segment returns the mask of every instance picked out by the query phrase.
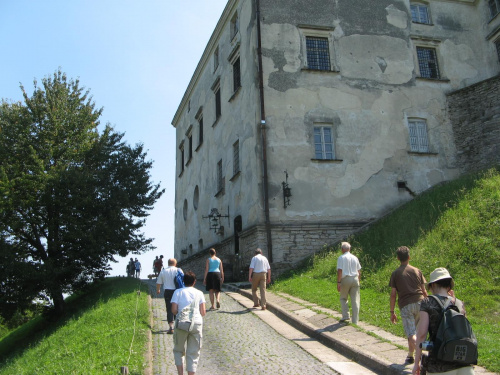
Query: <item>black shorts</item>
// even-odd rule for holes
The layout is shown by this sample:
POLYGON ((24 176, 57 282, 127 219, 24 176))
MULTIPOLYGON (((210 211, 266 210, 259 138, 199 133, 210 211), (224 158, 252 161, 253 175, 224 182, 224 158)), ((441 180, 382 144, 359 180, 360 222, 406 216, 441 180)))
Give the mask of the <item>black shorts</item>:
POLYGON ((218 291, 222 290, 221 289, 221 273, 219 272, 208 272, 206 282, 206 291, 208 291, 212 289, 218 291))

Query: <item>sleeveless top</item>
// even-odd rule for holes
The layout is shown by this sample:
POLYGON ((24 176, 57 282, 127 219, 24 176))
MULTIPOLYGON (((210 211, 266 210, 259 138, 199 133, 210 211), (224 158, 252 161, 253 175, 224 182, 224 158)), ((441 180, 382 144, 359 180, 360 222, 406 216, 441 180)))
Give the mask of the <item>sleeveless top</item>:
POLYGON ((219 265, 220 267, 220 260, 216 258, 215 259, 209 258, 209 268, 208 272, 220 272, 219 265))

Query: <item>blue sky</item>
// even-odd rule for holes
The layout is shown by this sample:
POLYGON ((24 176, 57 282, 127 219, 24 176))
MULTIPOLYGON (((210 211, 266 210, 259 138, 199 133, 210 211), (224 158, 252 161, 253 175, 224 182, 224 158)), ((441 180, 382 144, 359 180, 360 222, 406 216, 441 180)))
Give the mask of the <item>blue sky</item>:
MULTIPOLYGON (((38 81, 60 69, 70 78, 79 79, 81 85, 89 89, 97 106, 105 108, 100 124, 110 123, 118 132, 124 132, 128 144, 144 143, 149 159, 154 161, 152 180, 160 183, 167 190, 151 213, 144 229, 146 236, 155 238, 156 250, 139 256, 143 269, 143 275, 150 273, 155 255, 173 256, 175 179, 175 130, 171 125, 171 121, 197 64, 223 10, 227 0, 43 0, 0 0, 0 98, 16 101, 22 100, 20 82, 32 94, 34 78, 38 81)), ((112 275, 125 274, 126 258, 113 265, 112 275)))

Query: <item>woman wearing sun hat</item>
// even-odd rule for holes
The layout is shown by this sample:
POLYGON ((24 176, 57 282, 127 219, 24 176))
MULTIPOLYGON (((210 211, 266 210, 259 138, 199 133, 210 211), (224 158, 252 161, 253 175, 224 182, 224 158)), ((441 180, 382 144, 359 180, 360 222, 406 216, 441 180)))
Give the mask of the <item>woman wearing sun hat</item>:
MULTIPOLYGON (((442 307, 434 298, 427 297, 421 302, 420 313, 420 320, 417 328, 415 362, 412 374, 416 375, 420 375, 420 363, 422 354, 422 350, 419 345, 425 341, 428 333, 432 336, 436 333, 441 319, 442 307)), ((428 288, 432 295, 437 296, 443 304, 448 300, 459 309, 460 312, 465 315, 465 310, 463 302, 456 298, 453 291, 454 281, 446 268, 437 268, 431 273, 428 288)), ((474 375, 473 367, 469 365, 465 366, 459 363, 444 362, 430 356, 428 359, 427 374, 452 375, 474 375)))

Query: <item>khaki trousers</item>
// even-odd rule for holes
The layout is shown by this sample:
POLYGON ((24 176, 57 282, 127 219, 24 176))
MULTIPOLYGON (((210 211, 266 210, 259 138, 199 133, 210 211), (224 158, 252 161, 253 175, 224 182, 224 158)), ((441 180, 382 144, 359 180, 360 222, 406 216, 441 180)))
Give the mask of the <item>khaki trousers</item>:
POLYGON ((257 295, 257 288, 261 289, 260 290, 260 307, 266 307, 266 286, 267 272, 263 272, 259 273, 252 273, 252 294, 254 306, 259 306, 259 299, 257 295))
POLYGON ((188 372, 196 372, 202 344, 202 324, 194 324, 193 331, 189 332, 175 328, 173 338, 174 346, 173 351, 175 363, 176 366, 183 366, 183 357, 186 356, 186 367, 188 372))
POLYGON ((351 300, 352 310, 352 323, 357 324, 359 319, 360 299, 360 287, 359 280, 357 276, 346 276, 341 279, 340 290, 340 300, 342 312, 342 319, 349 319, 349 313, 348 296, 351 300))

